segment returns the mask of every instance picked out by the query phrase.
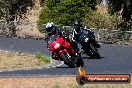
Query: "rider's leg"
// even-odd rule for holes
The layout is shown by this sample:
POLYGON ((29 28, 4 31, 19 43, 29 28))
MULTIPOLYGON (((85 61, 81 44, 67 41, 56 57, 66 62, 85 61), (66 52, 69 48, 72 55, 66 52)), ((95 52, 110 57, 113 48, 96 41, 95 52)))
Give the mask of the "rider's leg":
POLYGON ((98 43, 95 38, 95 35, 91 36, 93 37, 93 42, 96 47, 96 48, 100 48, 101 47, 98 43))
POLYGON ((71 46, 75 51, 76 54, 78 54, 79 50, 79 48, 77 44, 78 43, 72 42, 71 41, 71 46))

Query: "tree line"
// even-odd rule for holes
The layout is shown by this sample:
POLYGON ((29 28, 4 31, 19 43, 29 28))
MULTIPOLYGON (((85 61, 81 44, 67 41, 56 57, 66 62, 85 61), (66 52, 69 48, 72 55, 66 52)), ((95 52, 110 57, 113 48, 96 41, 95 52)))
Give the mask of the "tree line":
MULTIPOLYGON (((46 22, 53 21, 55 24, 60 25, 71 25, 71 22, 75 19, 80 19, 85 24, 90 26, 91 25, 96 27, 97 26, 101 27, 103 26, 99 26, 103 23, 108 20, 104 20, 104 22, 103 22, 99 24, 100 20, 102 21, 103 17, 103 15, 100 15, 97 11, 96 7, 100 1, 101 0, 39 0, 42 8, 40 12, 39 19, 37 22, 38 26, 38 28, 43 24, 48 23, 46 22), (91 23, 92 24, 89 24, 92 19, 93 22, 91 23)), ((35 0, 0 0, 0 20, 5 20, 8 22, 16 20, 25 19, 26 19, 26 15, 25 14, 28 10, 32 9, 35 4, 35 0)), ((131 23, 132 23, 131 19, 132 11, 132 0, 107 0, 107 4, 109 15, 112 16, 114 16, 115 20, 110 23, 115 22, 117 22, 119 23, 117 23, 116 27, 121 27, 125 29, 126 30, 130 28, 131 28, 131 23), (121 17, 121 19, 119 22, 117 20, 117 17, 121 17)), ((108 24, 109 26, 109 22, 105 22, 108 24)), ((113 20, 113 17, 112 18, 109 20, 113 20)), ((116 25, 111 24, 114 26, 116 25)), ((105 17, 104 19, 106 19, 105 17)))
POLYGON ((98 2, 102 2, 99 0, 45 0, 44 3, 42 10, 41 10, 38 22, 38 26, 40 26, 44 23, 49 22, 47 21, 52 21, 57 24, 60 25, 71 25, 71 22, 75 19, 79 19, 87 26, 97 27, 102 28, 121 28, 123 30, 127 30, 131 28, 131 23, 132 23, 131 19, 132 11, 132 0, 107 0, 107 4, 108 12, 110 14, 105 15, 99 14, 97 11, 96 7, 98 4, 98 2))

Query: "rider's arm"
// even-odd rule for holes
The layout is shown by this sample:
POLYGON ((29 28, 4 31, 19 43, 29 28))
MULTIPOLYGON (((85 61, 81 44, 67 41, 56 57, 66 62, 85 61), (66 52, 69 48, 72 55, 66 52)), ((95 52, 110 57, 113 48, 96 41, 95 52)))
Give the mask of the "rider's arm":
POLYGON ((75 29, 74 28, 72 36, 72 40, 73 42, 77 42, 78 38, 78 34, 75 33, 75 29))
POLYGON ((46 33, 45 36, 44 40, 47 42, 49 37, 48 33, 47 35, 46 33))
POLYGON ((56 31, 57 35, 58 35, 62 36, 62 29, 56 26, 56 31))
POLYGON ((75 34, 74 30, 75 30, 74 28, 72 35, 72 41, 75 41, 75 34))

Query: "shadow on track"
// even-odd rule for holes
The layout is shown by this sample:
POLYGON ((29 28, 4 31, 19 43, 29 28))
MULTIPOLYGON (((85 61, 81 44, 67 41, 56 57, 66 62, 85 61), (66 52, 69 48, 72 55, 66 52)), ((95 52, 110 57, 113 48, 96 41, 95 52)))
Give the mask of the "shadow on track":
MULTIPOLYGON (((96 59, 97 60, 96 58, 84 57, 81 58, 84 59, 94 59, 92 60, 96 59)), ((102 59, 106 57, 104 57, 99 58, 102 59)), ((99 59, 98 58, 98 60, 99 60, 99 59)))

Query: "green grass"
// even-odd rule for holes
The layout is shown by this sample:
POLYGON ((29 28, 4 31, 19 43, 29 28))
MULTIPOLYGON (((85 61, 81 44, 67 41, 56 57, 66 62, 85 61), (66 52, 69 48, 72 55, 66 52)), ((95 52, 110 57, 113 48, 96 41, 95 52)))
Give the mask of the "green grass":
POLYGON ((43 61, 47 63, 50 63, 50 59, 52 59, 48 56, 44 55, 41 53, 40 52, 36 52, 35 55, 36 58, 43 61))

